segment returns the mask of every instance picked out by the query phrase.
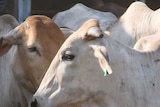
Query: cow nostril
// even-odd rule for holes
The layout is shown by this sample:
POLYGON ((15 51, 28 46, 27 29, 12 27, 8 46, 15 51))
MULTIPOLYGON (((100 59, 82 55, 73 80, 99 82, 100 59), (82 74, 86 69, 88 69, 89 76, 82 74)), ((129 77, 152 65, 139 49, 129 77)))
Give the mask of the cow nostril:
POLYGON ((31 107, 37 107, 37 101, 35 97, 31 102, 31 107))

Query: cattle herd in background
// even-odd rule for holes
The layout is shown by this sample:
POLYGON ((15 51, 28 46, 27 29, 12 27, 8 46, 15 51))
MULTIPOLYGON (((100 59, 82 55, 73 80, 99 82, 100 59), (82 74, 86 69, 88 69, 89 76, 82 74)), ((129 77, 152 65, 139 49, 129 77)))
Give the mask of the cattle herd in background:
POLYGON ((153 10, 144 3, 140 2, 134 2, 126 9, 114 4, 109 4, 115 8, 109 12, 104 12, 91 8, 79 3, 67 10, 57 13, 52 19, 43 15, 33 15, 28 17, 24 22, 19 24, 15 18, 8 14, 0 16, 0 96, 2 96, 0 100, 0 107, 160 107, 160 84, 159 80, 160 72, 160 57, 159 51, 160 37, 159 33, 160 21, 159 19, 160 15, 159 9, 153 10))

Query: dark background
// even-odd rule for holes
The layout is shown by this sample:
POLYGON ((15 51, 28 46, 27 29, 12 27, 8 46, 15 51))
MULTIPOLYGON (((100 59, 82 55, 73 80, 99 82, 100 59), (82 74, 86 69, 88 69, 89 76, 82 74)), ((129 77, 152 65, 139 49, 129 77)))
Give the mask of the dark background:
MULTIPOLYGON (((40 14, 42 14, 48 16, 52 18, 57 12, 63 11, 71 7, 77 3, 79 2, 82 3, 87 6, 92 7, 93 7, 94 3, 94 1, 98 1, 96 0, 31 0, 31 15, 40 14)), ((18 0, 0 0, 0 15, 5 14, 7 13, 12 15, 16 17, 17 19, 18 17, 18 0)), ((133 1, 134 0, 100 0, 103 1, 105 3, 112 2, 124 7, 128 7, 133 1)), ((146 4, 152 9, 154 10, 160 7, 160 0, 146 0, 146 4)))

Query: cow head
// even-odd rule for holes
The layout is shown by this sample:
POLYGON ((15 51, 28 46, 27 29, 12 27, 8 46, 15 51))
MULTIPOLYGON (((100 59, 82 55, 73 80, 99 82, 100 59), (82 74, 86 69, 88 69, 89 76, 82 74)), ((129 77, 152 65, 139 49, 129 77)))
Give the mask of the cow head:
MULTIPOLYGON (((103 73, 107 71, 109 75, 110 73, 111 75, 112 71, 109 65, 107 54, 107 51, 104 45, 105 43, 104 39, 103 41, 104 35, 99 26, 97 21, 93 19, 91 19, 85 23, 80 27, 78 31, 74 32, 64 43, 56 55, 51 64, 41 83, 39 88, 35 94, 32 102, 31 103, 31 107, 71 107, 80 105, 81 106, 84 104, 92 104, 90 103, 96 104, 100 102, 103 102, 103 95, 102 87, 100 87, 101 82, 105 80, 106 77, 103 77, 103 73), (94 94, 97 93, 97 95, 94 94)), ((89 107, 93 106, 91 105, 85 105, 89 107)))
POLYGON ((16 78, 21 85, 19 85, 25 89, 29 90, 33 93, 38 87, 40 83, 43 76, 56 53, 65 39, 64 35, 62 33, 56 24, 49 18, 45 16, 39 15, 35 15, 29 17, 21 24, 13 30, 7 34, 9 36, 2 37, 0 40, 0 50, 1 48, 0 54, 1 56, 11 49, 11 47, 15 49, 13 53, 14 57, 13 56, 12 68, 16 77, 16 78))

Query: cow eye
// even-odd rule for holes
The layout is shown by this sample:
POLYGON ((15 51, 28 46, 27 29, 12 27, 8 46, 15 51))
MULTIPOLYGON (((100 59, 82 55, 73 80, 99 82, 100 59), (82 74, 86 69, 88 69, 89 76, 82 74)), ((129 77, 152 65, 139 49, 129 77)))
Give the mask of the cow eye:
POLYGON ((30 47, 28 48, 29 52, 36 52, 40 57, 41 55, 39 51, 36 47, 30 47))
POLYGON ((76 57, 68 51, 64 52, 64 54, 62 56, 62 60, 65 61, 71 61, 76 57))
POLYGON ((27 49, 31 52, 36 52, 37 50, 37 48, 35 47, 31 47, 27 49))

